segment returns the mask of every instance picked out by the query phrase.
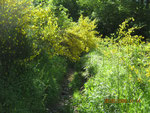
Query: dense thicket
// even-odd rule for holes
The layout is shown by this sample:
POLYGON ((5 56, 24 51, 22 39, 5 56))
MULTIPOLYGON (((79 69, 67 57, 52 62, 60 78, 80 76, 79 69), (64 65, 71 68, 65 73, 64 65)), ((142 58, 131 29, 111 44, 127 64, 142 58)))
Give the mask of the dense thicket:
MULTIPOLYGON (((146 106, 147 111, 149 106, 148 90, 150 73, 149 68, 149 44, 144 44, 142 41, 145 35, 145 39, 149 40, 150 30, 150 1, 148 0, 73 0, 1 0, 0 3, 0 112, 5 113, 42 113, 49 112, 50 109, 55 106, 59 98, 61 91, 61 85, 68 68, 68 63, 80 60, 80 57, 94 49, 100 49, 96 52, 100 54, 95 62, 99 61, 104 63, 104 56, 112 56, 111 60, 115 59, 112 66, 107 58, 105 62, 109 62, 104 68, 100 66, 94 66, 92 62, 80 68, 84 68, 85 72, 78 74, 80 75, 84 74, 83 78, 88 79, 96 74, 102 74, 109 78, 107 69, 103 69, 109 67, 116 67, 120 64, 117 64, 118 53, 119 57, 124 56, 122 68, 125 66, 127 71, 131 68, 129 76, 133 75, 132 81, 135 80, 135 85, 132 86, 140 89, 132 92, 142 94, 144 92, 142 107, 146 106), (126 61, 130 61, 130 57, 132 65, 130 67, 125 64, 126 61), (140 74, 136 77, 136 71, 140 70, 140 74), (137 68, 133 73, 133 66, 137 68), (98 72, 98 70, 104 70, 103 73, 98 72), (119 46, 123 48, 117 51, 119 46), (102 35, 106 39, 101 39, 102 35), (130 48, 132 52, 128 52, 130 48), (146 75, 143 78, 142 74, 146 75)), ((92 99, 89 98, 89 90, 90 84, 94 84, 95 79, 97 84, 101 82, 105 77, 100 80, 98 75, 94 78, 85 85, 85 97, 78 95, 73 102, 74 105, 78 111, 91 112, 90 110, 94 109, 97 113, 98 100, 92 99), (86 98, 90 101, 95 101, 96 104, 86 104, 86 98), (79 104, 75 103, 79 101, 79 104)), ((121 107, 113 106, 112 111, 120 108, 121 107)), ((109 85, 107 84, 111 81, 107 80, 104 85, 109 85)), ((92 88, 91 94, 95 94, 92 88)), ((122 74, 126 74, 123 69, 122 74)), ((129 112, 135 110, 129 109, 129 112)), ((119 77, 116 73, 114 76, 119 77)), ((125 81, 128 80, 124 76, 125 81)), ((115 85, 115 89, 119 86, 115 85)), ((127 87, 125 91, 129 91, 127 87)), ((103 108, 100 110, 108 110, 103 108)), ((127 112, 125 108, 123 112, 127 112)), ((107 108, 111 106, 104 106, 107 108)), ((77 87, 74 84, 73 87, 77 87)), ((136 106, 132 107, 136 109, 136 106)), ((98 88, 96 88, 97 93, 98 88)), ((136 96, 138 99, 138 94, 136 96)), ((86 59, 90 58, 91 56, 86 59)))
POLYGON ((47 1, 42 1, 38 2, 34 1, 22 0, 18 1, 14 0, 7 0, 3 1, 0 1, 0 112, 5 113, 42 113, 47 111, 58 101, 61 90, 61 83, 67 70, 67 64, 66 60, 67 58, 73 61, 78 60, 82 52, 88 52, 92 48, 96 47, 96 43, 97 39, 95 35, 97 33, 95 30, 96 26, 95 21, 91 21, 88 17, 86 18, 80 15, 78 22, 74 22, 70 19, 68 17, 66 8, 60 5, 58 7, 47 1))
POLYGON ((150 94, 150 53, 149 55, 150 48, 150 44, 145 44, 141 41, 142 37, 137 35, 132 35, 135 29, 135 27, 128 28, 127 32, 125 30, 129 25, 129 21, 134 19, 129 19, 122 23, 117 31, 116 35, 102 39, 100 43, 99 48, 82 57, 80 61, 76 65, 78 72, 78 76, 84 77, 89 80, 84 84, 84 89, 75 91, 73 96, 72 103, 73 108, 74 112, 89 113, 91 112, 96 113, 111 113, 136 112, 136 111, 145 113, 149 112, 150 100, 149 96, 150 94))
POLYGON ((75 19, 76 21, 79 16, 79 14, 83 14, 84 16, 88 16, 92 19, 97 19, 97 23, 98 27, 97 30, 101 33, 105 35, 103 36, 109 35, 114 32, 115 32, 118 27, 118 25, 122 23, 125 19, 130 17, 134 17, 136 21, 135 20, 134 25, 143 27, 142 28, 142 29, 136 32, 140 35, 144 35, 143 36, 148 39, 149 38, 150 30, 150 20, 149 22, 150 14, 150 6, 149 8, 150 3, 149 0, 72 0, 74 1, 66 0, 57 0, 53 2, 55 3, 54 4, 60 5, 60 4, 69 10, 68 11, 69 17, 72 17, 74 21, 75 19))

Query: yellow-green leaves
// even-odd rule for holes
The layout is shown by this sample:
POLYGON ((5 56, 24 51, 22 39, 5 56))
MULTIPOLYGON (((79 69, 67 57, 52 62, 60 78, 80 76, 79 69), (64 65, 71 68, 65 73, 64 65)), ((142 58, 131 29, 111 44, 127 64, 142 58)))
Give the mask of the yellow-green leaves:
POLYGON ((72 26, 66 29, 63 35, 62 47, 63 46, 65 47, 66 52, 62 53, 71 59, 74 60, 74 61, 79 59, 81 53, 83 52, 87 52, 92 48, 93 48, 97 46, 97 40, 98 40, 95 35, 96 34, 98 33, 95 30, 96 26, 95 24, 95 20, 93 21, 91 21, 88 17, 84 18, 81 14, 81 16, 78 21, 78 23, 72 23, 72 26))
POLYGON ((136 35, 134 35, 132 34, 136 31, 134 30, 140 29, 140 27, 132 27, 130 28, 128 23, 130 22, 128 21, 134 21, 134 18, 128 18, 130 19, 126 19, 120 26, 119 24, 120 29, 119 27, 117 34, 116 32, 117 38, 115 40, 120 43, 117 44, 124 45, 136 45, 142 42, 141 39, 145 38, 144 37, 136 35))
POLYGON ((76 23, 72 22, 70 26, 64 30, 61 30, 61 28, 59 28, 57 23, 57 19, 53 13, 50 9, 51 8, 42 8, 38 7, 38 9, 33 10, 31 18, 31 23, 33 24, 28 26, 30 27, 27 29, 31 29, 31 30, 38 41, 40 40, 40 43, 37 44, 45 43, 44 44, 46 45, 42 45, 45 50, 49 51, 50 55, 63 55, 69 58, 74 61, 78 60, 82 52, 87 52, 92 48, 96 47, 97 38, 94 35, 98 33, 94 30, 96 28, 95 21, 96 20, 92 21, 91 22, 89 18, 83 18, 83 16, 80 17, 78 23, 76 23))
POLYGON ((43 8, 39 6, 35 7, 34 6, 33 10, 30 11, 29 19, 29 23, 31 23, 26 26, 26 32, 28 33, 29 37, 31 37, 36 43, 33 44, 37 46, 36 47, 40 46, 40 49, 43 49, 50 53, 50 55, 52 55, 56 54, 55 49, 57 48, 56 46, 59 42, 58 37, 59 39, 58 35, 57 31, 58 31, 57 19, 54 15, 49 6, 48 6, 44 8, 43 8))
POLYGON ((0 4, 2 4, 0 8, 0 56, 1 56, 0 60, 4 60, 2 61, 7 62, 18 60, 23 60, 23 59, 28 57, 32 54, 32 50, 31 43, 29 45, 29 41, 26 36, 25 27, 28 23, 28 17, 30 9, 31 4, 32 3, 26 0, 17 0, 19 1, 13 0, 2 0, 1 2, 0 0, 0 4))
MULTIPOLYGON (((3 24, 3 27, 6 27, 5 32, 7 31, 7 26, 11 32, 12 33, 14 28, 14 30, 19 32, 23 35, 27 37, 27 39, 31 40, 33 50, 35 50, 31 52, 35 53, 32 57, 36 54, 38 55, 41 50, 48 52, 50 56, 57 55, 63 55, 69 58, 74 61, 78 60, 80 57, 81 53, 86 52, 88 52, 91 48, 95 48, 97 45, 97 40, 98 40, 95 35, 97 33, 95 29, 96 28, 95 21, 96 20, 92 21, 87 17, 85 19, 82 15, 79 19, 78 22, 70 22, 70 26, 69 24, 65 29, 58 26, 58 18, 55 16, 53 11, 52 11, 50 6, 42 7, 39 5, 35 7, 32 3, 25 0, 18 1, 18 2, 14 0, 6 0, 4 4, 4 8, 0 14, 3 17, 0 24, 3 24)), ((9 39, 8 42, 10 41, 10 39, 14 40, 15 45, 19 47, 18 36, 16 39, 15 36, 11 35, 10 37, 5 36, 9 39)), ((22 43, 24 43, 24 41, 22 38, 22 43)))

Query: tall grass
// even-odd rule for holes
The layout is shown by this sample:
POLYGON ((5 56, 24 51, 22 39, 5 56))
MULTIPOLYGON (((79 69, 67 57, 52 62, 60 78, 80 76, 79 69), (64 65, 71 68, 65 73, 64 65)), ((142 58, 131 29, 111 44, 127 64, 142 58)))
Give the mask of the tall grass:
POLYGON ((4 67, 5 66, 0 65, 0 75, 1 73, 0 80, 0 112, 3 113, 46 113, 48 108, 49 109, 50 109, 54 107, 59 99, 59 97, 61 90, 61 85, 67 70, 67 64, 66 59, 57 56, 50 59, 48 57, 45 53, 39 57, 31 62, 26 62, 26 64, 22 64, 22 65, 18 64, 9 66, 9 69, 7 70, 7 74, 2 71, 4 67))
POLYGON ((144 43, 140 42, 142 37, 138 36, 131 36, 131 32, 132 32, 134 28, 130 28, 127 32, 123 30, 126 25, 126 21, 116 34, 117 38, 113 40, 114 34, 111 39, 109 38, 102 39, 99 45, 99 48, 82 57, 78 67, 85 67, 81 75, 88 79, 84 85, 84 89, 79 92, 74 94, 72 106, 77 109, 73 110, 83 113, 127 113, 125 112, 132 113, 137 113, 139 112, 144 113, 148 113, 150 110, 150 81, 150 43, 144 43), (120 99, 124 99, 124 101, 120 102, 119 98, 120 99), (113 98, 116 101, 112 101, 113 98), (110 102, 106 102, 106 100, 109 101, 110 102))
POLYGON ((150 47, 149 45, 141 45, 137 46, 130 46, 130 51, 129 55, 128 52, 129 52, 127 47, 122 47, 118 48, 117 46, 113 46, 107 47, 104 46, 99 50, 94 51, 83 57, 82 59, 89 59, 83 64, 82 64, 85 68, 84 74, 81 76, 86 76, 88 79, 84 86, 84 90, 79 94, 74 96, 73 105, 74 106, 76 106, 76 110, 83 113, 83 112, 88 113, 88 112, 95 113, 102 113, 106 112, 109 113, 137 112, 141 112, 146 113, 150 110, 149 107, 150 97, 149 99, 150 92, 149 88, 150 84, 149 77, 146 71, 149 67, 150 60, 148 56, 149 56, 148 49, 146 49, 150 47), (126 99, 129 101, 126 103, 105 103, 105 99, 126 99), (136 60, 139 59, 139 62, 136 60), (92 72, 91 68, 93 68, 92 72), (96 74, 92 74, 96 72, 96 74))

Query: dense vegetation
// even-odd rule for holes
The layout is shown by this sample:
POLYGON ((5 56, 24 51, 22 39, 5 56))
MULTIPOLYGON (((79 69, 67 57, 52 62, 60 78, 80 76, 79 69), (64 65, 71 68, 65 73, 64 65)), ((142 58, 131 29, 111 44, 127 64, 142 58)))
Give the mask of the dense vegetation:
MULTIPOLYGON (((150 97, 150 78, 149 80, 150 74, 150 44, 139 43, 140 37, 136 36, 135 42, 132 40, 134 36, 129 35, 130 30, 127 32, 128 36, 120 39, 116 42, 111 38, 101 40, 99 48, 93 51, 81 58, 81 61, 77 65, 77 69, 79 69, 82 76, 88 79, 84 85, 84 89, 80 93, 79 90, 74 92, 74 97, 72 101, 72 106, 76 106, 74 110, 83 113, 121 113, 129 112, 130 113, 141 112, 145 113, 149 112, 150 100, 149 95, 150 97), (121 102, 117 102, 118 99, 126 99, 121 102), (106 101, 108 99, 115 99, 115 101, 108 100, 108 104, 106 101), (82 67, 85 69, 81 71, 82 67)), ((123 31, 124 23, 120 27, 119 32, 123 31)), ((117 36, 119 37, 122 35, 118 34, 117 36)))
POLYGON ((62 90, 62 85, 70 67, 75 71, 69 86, 71 88, 73 97, 71 98, 69 107, 63 112, 96 113, 132 113, 136 112, 147 113, 150 111, 150 40, 150 0, 1 0, 0 3, 0 113, 48 113, 58 104, 62 90), (118 103, 105 101, 109 99, 125 99, 126 102, 118 103))

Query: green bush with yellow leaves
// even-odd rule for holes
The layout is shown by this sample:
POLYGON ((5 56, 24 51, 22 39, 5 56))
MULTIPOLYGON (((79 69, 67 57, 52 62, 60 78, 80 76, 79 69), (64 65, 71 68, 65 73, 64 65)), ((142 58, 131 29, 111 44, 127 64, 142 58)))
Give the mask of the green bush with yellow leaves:
MULTIPOLYGON (((23 31, 24 28, 22 27, 29 23, 25 19, 29 13, 28 14, 28 10, 31 8, 28 8, 29 2, 25 1, 18 1, 18 2, 14 0, 7 0, 5 1, 1 1, 0 14, 0 52, 0 59, 1 63, 9 62, 10 63, 18 61, 23 60, 30 57, 33 54, 32 43, 30 40, 23 31)), ((7 65, 6 63, 5 65, 7 65)))
POLYGON ((98 33, 95 30, 96 26, 94 21, 92 21, 88 18, 80 17, 79 21, 75 23, 70 21, 70 23, 65 28, 58 25, 58 18, 54 13, 50 5, 45 6, 41 4, 34 6, 33 2, 28 0, 2 0, 0 3, 0 112, 5 113, 41 113, 45 112, 58 101, 61 89, 61 82, 63 79, 66 72, 67 66, 66 59, 59 56, 67 57, 73 61, 77 61, 83 52, 88 52, 92 48, 96 47, 97 37, 94 35, 98 33))
POLYGON ((72 100, 72 107, 74 112, 85 113, 123 113, 127 112, 130 113, 139 112, 146 113, 150 111, 150 97, 149 99, 150 91, 150 70, 149 72, 150 66, 150 43, 145 43, 142 41, 143 37, 134 34, 134 30, 138 28, 134 27, 130 27, 129 21, 134 20, 135 19, 131 18, 124 21, 120 26, 117 32, 111 36, 101 40, 98 46, 98 48, 90 52, 86 55, 81 58, 81 60, 77 66, 81 70, 81 76, 88 79, 81 91, 77 91, 73 93, 74 98, 72 100), (120 101, 124 99, 126 101, 120 101))

